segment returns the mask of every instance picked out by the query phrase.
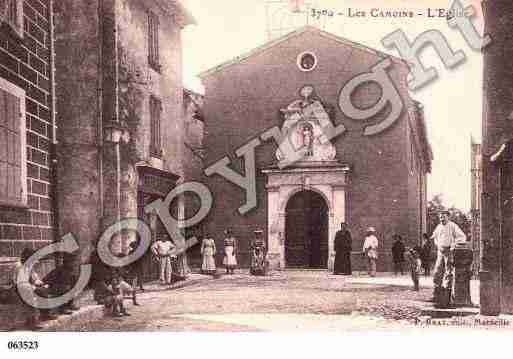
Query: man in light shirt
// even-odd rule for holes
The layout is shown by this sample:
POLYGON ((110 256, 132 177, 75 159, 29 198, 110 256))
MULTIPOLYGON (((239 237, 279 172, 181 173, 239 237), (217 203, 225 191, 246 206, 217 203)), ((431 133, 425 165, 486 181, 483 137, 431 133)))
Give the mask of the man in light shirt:
POLYGON ((366 235, 363 248, 364 255, 367 257, 368 263, 368 272, 371 277, 376 277, 376 263, 378 256, 378 246, 379 246, 377 237, 375 235, 376 231, 373 227, 369 227, 366 232, 366 235))
POLYGON ((154 256, 158 259, 160 267, 160 281, 162 285, 170 285, 172 277, 172 266, 171 259, 175 259, 176 255, 173 254, 173 250, 175 249, 175 245, 171 242, 170 238, 166 236, 165 238, 160 238, 151 246, 151 250, 154 256))
POLYGON ((437 298, 441 288, 448 288, 452 285, 453 254, 456 244, 466 242, 466 236, 457 224, 449 220, 449 211, 442 211, 439 215, 440 222, 433 232, 431 239, 434 239, 434 243, 437 248, 437 258, 434 270, 434 275, 433 279, 434 283, 434 298, 437 298))

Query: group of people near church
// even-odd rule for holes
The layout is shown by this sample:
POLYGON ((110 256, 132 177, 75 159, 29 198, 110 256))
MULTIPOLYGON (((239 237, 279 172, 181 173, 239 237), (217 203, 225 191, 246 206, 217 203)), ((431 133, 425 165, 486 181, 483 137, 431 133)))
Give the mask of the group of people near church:
MULTIPOLYGON (((267 253, 267 248, 261 230, 254 231, 255 236, 250 244, 250 273, 257 275, 264 275, 267 271, 268 266, 266 257, 267 253)), ((224 238, 223 242, 224 246, 223 260, 222 262, 227 274, 233 274, 238 265, 237 254, 238 256, 238 243, 230 228, 224 230, 224 238)), ((201 248, 202 263, 201 268, 202 273, 206 274, 215 275, 217 272, 215 257, 217 252, 215 241, 211 236, 207 235, 202 241, 201 248)))
MULTIPOLYGON (((201 246, 202 263, 201 268, 202 273, 207 274, 216 274, 217 270, 215 259, 217 251, 215 241, 211 236, 207 235, 203 240, 201 246)), ((232 234, 231 229, 227 228, 224 232, 225 237, 224 240, 224 251, 223 264, 226 270, 226 274, 234 274, 235 269, 237 266, 237 252, 238 250, 236 238, 232 234)))
MULTIPOLYGON (((430 273, 432 258, 432 239, 437 252, 433 275, 434 287, 434 298, 439 298, 453 283, 453 254, 457 244, 466 241, 466 236, 457 224, 449 220, 449 211, 442 211, 439 215, 439 223, 431 237, 424 233, 421 243, 407 249, 402 237, 397 234, 393 236, 394 241, 391 251, 396 275, 405 273, 404 262, 408 263, 415 291, 419 289, 419 276, 422 268, 427 277, 430 273)), ((143 258, 125 268, 111 268, 94 275, 95 298, 106 306, 114 316, 128 315, 122 300, 127 296, 131 296, 134 305, 138 305, 136 295, 137 289, 144 291, 142 283, 143 269, 142 264, 143 258)), ((33 254, 34 250, 24 249, 13 276, 13 282, 18 293, 29 290, 41 297, 60 296, 74 286, 75 280, 69 260, 64 261, 53 271, 41 280, 33 268, 28 268, 26 263, 33 254), (27 278, 20 282, 19 278, 27 278)), ((158 263, 160 271, 160 282, 164 285, 171 285, 174 275, 186 275, 187 270, 186 255, 179 252, 169 237, 165 235, 151 245, 151 253, 158 263)), ((334 275, 351 275, 352 235, 346 223, 342 223, 340 229, 336 234, 334 244, 335 255, 334 266, 334 275)), ((266 257, 267 248, 261 231, 256 231, 250 246, 251 251, 250 274, 261 275, 266 273, 268 265, 266 257)), ((369 276, 375 277, 380 243, 375 227, 368 227, 365 232, 362 253, 367 263, 369 276)), ((227 274, 233 274, 238 264, 238 244, 229 227, 224 232, 223 264, 227 274)), ((214 239, 207 234, 203 239, 201 245, 202 264, 201 269, 204 274, 215 274, 217 270, 215 258, 217 249, 214 239)), ((68 314, 77 309, 73 300, 58 307, 59 313, 68 314)), ((37 328, 39 313, 33 310, 27 320, 27 326, 37 328)), ((130 244, 129 255, 137 250, 142 243, 138 240, 130 244)), ((97 270, 107 267, 96 264, 92 266, 97 270)), ((43 311, 43 316, 51 317, 50 313, 43 311)))
MULTIPOLYGON (((430 275, 433 261, 433 250, 436 249, 436 258, 433 275, 434 289, 434 298, 438 298, 444 290, 451 287, 453 278, 453 255, 457 244, 466 242, 466 236, 457 224, 449 220, 450 213, 446 210, 439 212, 439 223, 430 237, 425 233, 419 243, 410 248, 406 248, 402 237, 396 233, 393 237, 394 241, 391 252, 394 265, 394 272, 404 274, 405 270, 404 265, 408 264, 415 291, 419 289, 419 277, 423 269, 425 277, 430 275)), ((334 245, 335 254, 334 275, 352 275, 351 264, 352 236, 346 223, 341 223, 341 229, 336 233, 334 245)), ((376 277, 376 265, 378 258, 379 241, 374 227, 367 227, 362 252, 367 264, 369 277, 376 277)))

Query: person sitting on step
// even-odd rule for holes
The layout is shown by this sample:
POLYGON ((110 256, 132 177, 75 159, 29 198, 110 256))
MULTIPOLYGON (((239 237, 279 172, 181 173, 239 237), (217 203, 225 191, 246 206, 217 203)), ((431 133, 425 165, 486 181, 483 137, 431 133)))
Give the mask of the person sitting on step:
POLYGON ((105 298, 105 304, 106 308, 110 310, 110 314, 115 317, 130 316, 126 309, 124 305, 124 298, 125 294, 131 292, 131 287, 125 282, 124 282, 120 276, 114 276, 111 281, 111 284, 106 287, 108 294, 105 298))

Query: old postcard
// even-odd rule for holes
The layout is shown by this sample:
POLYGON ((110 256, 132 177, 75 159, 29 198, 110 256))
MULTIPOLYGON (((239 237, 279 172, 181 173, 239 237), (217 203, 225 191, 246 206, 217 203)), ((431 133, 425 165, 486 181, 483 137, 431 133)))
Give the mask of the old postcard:
POLYGON ((513 329, 513 180, 513 37, 513 3, 509 0, 68 0, 0 0, 0 331, 5 331, 7 353, 38 351, 39 340, 18 340, 16 334, 48 332, 297 332, 361 333, 384 331, 427 333, 449 330, 454 333, 470 330, 501 332, 513 329))

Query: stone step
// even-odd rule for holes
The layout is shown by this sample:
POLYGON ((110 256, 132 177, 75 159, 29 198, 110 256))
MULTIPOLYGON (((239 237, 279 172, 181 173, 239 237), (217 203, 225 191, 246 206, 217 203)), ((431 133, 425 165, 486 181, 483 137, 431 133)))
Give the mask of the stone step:
POLYGON ((460 317, 475 315, 478 315, 480 310, 478 306, 468 307, 459 307, 449 308, 445 309, 435 308, 433 304, 425 307, 421 309, 421 315, 433 318, 441 319, 445 318, 460 317))

